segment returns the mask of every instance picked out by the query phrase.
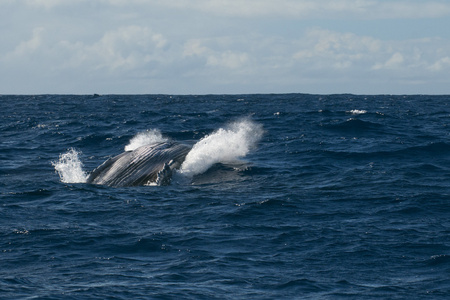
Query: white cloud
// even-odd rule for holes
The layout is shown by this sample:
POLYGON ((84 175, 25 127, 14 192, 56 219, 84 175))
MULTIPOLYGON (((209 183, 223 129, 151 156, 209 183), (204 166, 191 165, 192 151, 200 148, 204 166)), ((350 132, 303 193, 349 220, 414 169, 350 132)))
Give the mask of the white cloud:
POLYGON ((446 69, 450 70, 450 57, 448 56, 446 56, 439 59, 429 67, 430 70, 435 71, 443 71, 441 70, 446 69))
POLYGON ((91 69, 104 69, 112 71, 119 69, 129 70, 134 68, 138 68, 152 61, 159 61, 163 60, 163 54, 167 41, 161 34, 155 33, 150 29, 146 27, 132 26, 127 26, 106 32, 99 41, 92 44, 85 44, 79 41, 74 43, 62 40, 59 44, 61 51, 68 54, 68 60, 64 63, 64 67, 76 68, 83 67, 87 67, 91 69))
POLYGON ((378 54, 381 50, 382 42, 371 37, 364 36, 360 36, 350 33, 341 33, 328 30, 318 29, 313 29, 308 31, 306 37, 302 43, 299 43, 302 49, 293 54, 293 58, 299 62, 321 68, 334 68, 339 69, 348 68, 356 64, 360 63, 364 64, 364 61, 370 60, 373 56, 378 54))
MULTIPOLYGON (((195 10, 222 16, 259 17, 283 17, 309 19, 316 18, 347 18, 349 17, 361 19, 366 18, 377 19, 400 18, 429 18, 450 16, 450 3, 446 3, 441 1, 413 1, 409 0, 397 1, 371 0, 280 0, 276 1, 270 0, 236 0, 232 1, 214 0, 180 0, 178 1, 157 1, 161 5, 173 8, 195 10)), ((117 4, 122 3, 129 3, 129 1, 113 1, 117 4)), ((139 3, 143 1, 133 1, 139 3)))
POLYGON ((375 19, 392 18, 436 18, 448 16, 450 15, 450 3, 446 3, 441 1, 392 1, 386 2, 378 1, 372 6, 372 10, 367 11, 368 15, 375 19))
POLYGON ((346 69, 350 72, 354 72, 354 76, 362 71, 390 71, 395 70, 409 76, 416 73, 422 76, 427 76, 427 70, 439 71, 449 67, 448 60, 448 54, 450 50, 450 40, 434 39, 404 40, 400 41, 382 40, 367 36, 361 36, 351 33, 344 33, 321 29, 313 29, 308 31, 305 38, 297 43, 300 49, 293 53, 293 59, 310 70, 319 70, 346 69))
MULTIPOLYGON (((232 1, 206 0, 147 1, 143 0, 18 1, 6 0, 0 3, 0 32, 2 39, 0 50, 0 93, 14 87, 16 92, 27 92, 21 88, 38 89, 42 92, 84 92, 83 87, 104 87, 94 92, 125 92, 132 88, 134 92, 157 92, 172 93, 296 91, 314 92, 310 87, 318 88, 315 92, 325 92, 322 87, 339 87, 341 92, 354 92, 355 81, 362 82, 361 91, 376 81, 386 83, 378 86, 401 88, 414 83, 426 88, 426 82, 449 81, 446 75, 450 70, 450 41, 446 33, 447 18, 441 18, 436 23, 431 19, 420 23, 431 26, 423 30, 404 18, 430 18, 450 15, 450 5, 443 1, 319 0, 236 0, 232 1), (399 25, 395 35, 388 35, 386 23, 399 25), (416 38, 411 38, 410 32, 420 31, 416 38), (381 20, 387 18, 394 18, 393 22, 381 20)), ((443 83, 441 89, 447 89, 448 85, 443 83)))
POLYGON ((241 67, 248 61, 248 55, 245 53, 236 53, 229 51, 225 51, 227 52, 224 52, 219 55, 213 55, 208 57, 207 61, 207 65, 212 66, 219 66, 233 69, 237 69, 241 67))
POLYGON ((61 3, 66 1, 52 0, 25 0, 26 4, 33 7, 40 7, 51 8, 58 5, 63 4, 61 3))
MULTIPOLYGON (((432 18, 450 16, 450 3, 444 1, 398 0, 394 1, 376 0, 253 0, 235 0, 231 1, 219 0, 155 0, 151 1, 143 0, 99 0, 94 4, 106 7, 116 6, 124 9, 133 8, 147 9, 158 7, 188 11, 196 11, 224 17, 228 16, 241 17, 264 18, 271 17, 276 18, 327 19, 355 18, 360 19, 418 18, 432 18)), ((26 0, 25 2, 29 7, 51 9, 63 6, 78 6, 87 4, 92 5, 92 1, 82 0, 26 0)), ((10 4, 12 0, 1 0, 10 4)))
POLYGON ((387 69, 393 69, 401 67, 401 66, 405 59, 404 58, 402 54, 398 52, 395 52, 386 62, 382 63, 376 63, 373 67, 374 70, 387 69))
MULTIPOLYGON (((216 48, 212 49, 202 44, 202 40, 197 39, 187 41, 184 46, 183 53, 183 57, 195 56, 202 59, 204 62, 205 66, 214 67, 218 67, 232 69, 237 69, 242 67, 249 61, 249 57, 247 53, 243 52, 239 52, 233 51, 229 49, 218 46, 224 42, 219 39, 215 41, 214 45, 211 46, 216 48)), ((204 43, 212 42, 210 40, 205 40, 204 43)), ((232 45, 226 45, 229 47, 232 45)))
POLYGON ((197 39, 192 39, 188 41, 187 41, 184 47, 183 53, 183 57, 193 56, 198 55, 196 56, 200 56, 210 51, 210 49, 206 47, 201 44, 201 40, 197 39))
POLYGON ((41 26, 37 28, 33 29, 32 37, 29 40, 23 41, 18 45, 16 47, 13 52, 7 54, 6 57, 8 59, 12 59, 16 57, 20 57, 27 56, 34 53, 37 50, 42 46, 42 34, 44 30, 41 26))

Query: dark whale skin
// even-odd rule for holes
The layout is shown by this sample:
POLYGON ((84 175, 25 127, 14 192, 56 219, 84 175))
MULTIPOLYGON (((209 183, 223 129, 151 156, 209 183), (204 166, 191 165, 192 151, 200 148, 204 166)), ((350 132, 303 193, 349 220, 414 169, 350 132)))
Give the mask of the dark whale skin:
POLYGON ((142 146, 132 151, 127 151, 109 159, 92 171, 86 182, 92 184, 106 185, 116 187, 139 186, 154 183, 159 184, 167 184, 170 180, 171 170, 179 168, 190 150, 189 146, 173 142, 163 142, 142 146), (158 178, 163 176, 166 178, 158 178))

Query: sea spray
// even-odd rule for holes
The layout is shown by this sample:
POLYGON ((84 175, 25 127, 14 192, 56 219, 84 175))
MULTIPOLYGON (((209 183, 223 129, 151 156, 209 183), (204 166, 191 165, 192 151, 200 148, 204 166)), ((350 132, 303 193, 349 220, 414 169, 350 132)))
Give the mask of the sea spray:
POLYGON ((87 174, 83 170, 83 165, 79 157, 79 153, 75 149, 71 148, 67 153, 61 154, 58 161, 51 162, 60 178, 61 182, 68 183, 82 183, 86 182, 87 174))
POLYGON ((129 144, 125 146, 124 150, 127 151, 132 151, 142 146, 160 142, 166 142, 168 139, 162 136, 161 132, 157 129, 151 129, 153 130, 148 130, 144 132, 139 133, 130 140, 129 144))
MULTIPOLYGON (((221 162, 233 162, 244 156, 255 146, 262 136, 263 132, 262 125, 248 120, 241 120, 218 130, 205 137, 195 144, 192 149, 188 154, 180 169, 180 173, 188 178, 204 172, 210 168, 213 164, 221 162)), ((83 165, 79 157, 79 152, 72 148, 68 152, 61 154, 58 161, 52 163, 62 182, 67 183, 85 183, 88 176, 83 170, 83 165)), ((132 151, 144 145, 160 142, 168 141, 168 138, 164 137, 159 130, 155 129, 139 133, 130 140, 129 144, 125 146, 125 151, 132 151)))
MULTIPOLYGON (((83 169, 83 165, 79 157, 79 152, 72 148, 68 152, 61 154, 58 161, 51 162, 54 167, 60 178, 61 182, 68 183, 85 183, 87 179, 88 175, 83 169)), ((161 132, 156 129, 148 130, 144 132, 139 133, 130 140, 129 144, 125 146, 125 151, 132 151, 142 146, 154 143, 167 141, 168 139, 162 136, 161 132)))
POLYGON ((180 173, 188 177, 203 173, 214 164, 220 162, 234 161, 246 155, 256 144, 261 138, 263 134, 262 125, 246 119, 230 124, 225 128, 221 128, 210 135, 206 136, 194 145, 192 149, 188 154, 180 169, 180 173))

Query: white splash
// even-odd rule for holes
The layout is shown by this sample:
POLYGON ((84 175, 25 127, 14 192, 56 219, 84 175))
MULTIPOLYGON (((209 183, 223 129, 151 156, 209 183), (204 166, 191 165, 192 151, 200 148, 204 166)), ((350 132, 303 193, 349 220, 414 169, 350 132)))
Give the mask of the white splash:
MULTIPOLYGON (((256 145, 263 135, 263 130, 262 125, 248 120, 243 120, 238 122, 232 123, 225 128, 221 128, 210 135, 206 136, 196 143, 188 154, 180 169, 179 173, 187 177, 191 177, 197 174, 201 174, 207 170, 214 164, 220 162, 233 162, 246 155, 256 145)), ((51 162, 60 178, 61 182, 68 183, 85 183, 87 179, 88 175, 83 169, 83 165, 79 157, 79 152, 72 148, 68 152, 61 154, 58 161, 51 162)), ((139 133, 130 140, 129 144, 125 147, 125 151, 131 151, 141 146, 153 143, 168 141, 168 138, 163 137, 159 130, 155 129, 139 133)))
POLYGON ((230 124, 225 128, 221 128, 210 135, 206 136, 194 145, 192 149, 188 154, 180 169, 180 173, 188 177, 203 173, 215 163, 222 162, 235 161, 244 156, 251 150, 261 138, 263 134, 262 125, 253 122, 249 120, 244 120, 230 124))
POLYGON ((144 132, 139 133, 130 140, 129 144, 125 146, 124 150, 127 151, 132 151, 142 146, 160 142, 164 142, 168 141, 168 139, 162 136, 161 132, 157 129, 152 129, 154 130, 148 130, 144 132))
POLYGON ((67 153, 61 154, 58 161, 51 162, 54 167, 60 178, 61 182, 68 183, 82 183, 86 182, 87 174, 82 170, 83 165, 79 158, 79 154, 76 150, 72 148, 67 153))
POLYGON ((365 110, 352 110, 350 111, 349 112, 349 113, 354 114, 364 114, 368 112, 365 110))

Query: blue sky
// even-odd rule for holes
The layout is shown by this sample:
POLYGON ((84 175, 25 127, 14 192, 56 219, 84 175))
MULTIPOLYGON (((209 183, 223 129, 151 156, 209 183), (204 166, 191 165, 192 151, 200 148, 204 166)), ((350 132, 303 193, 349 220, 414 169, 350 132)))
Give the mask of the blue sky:
POLYGON ((1 0, 0 5, 0 94, 31 94, 52 93, 88 94, 92 93, 111 94, 174 94, 303 93, 410 94, 450 94, 450 1, 384 0, 111 0, 1 0))

